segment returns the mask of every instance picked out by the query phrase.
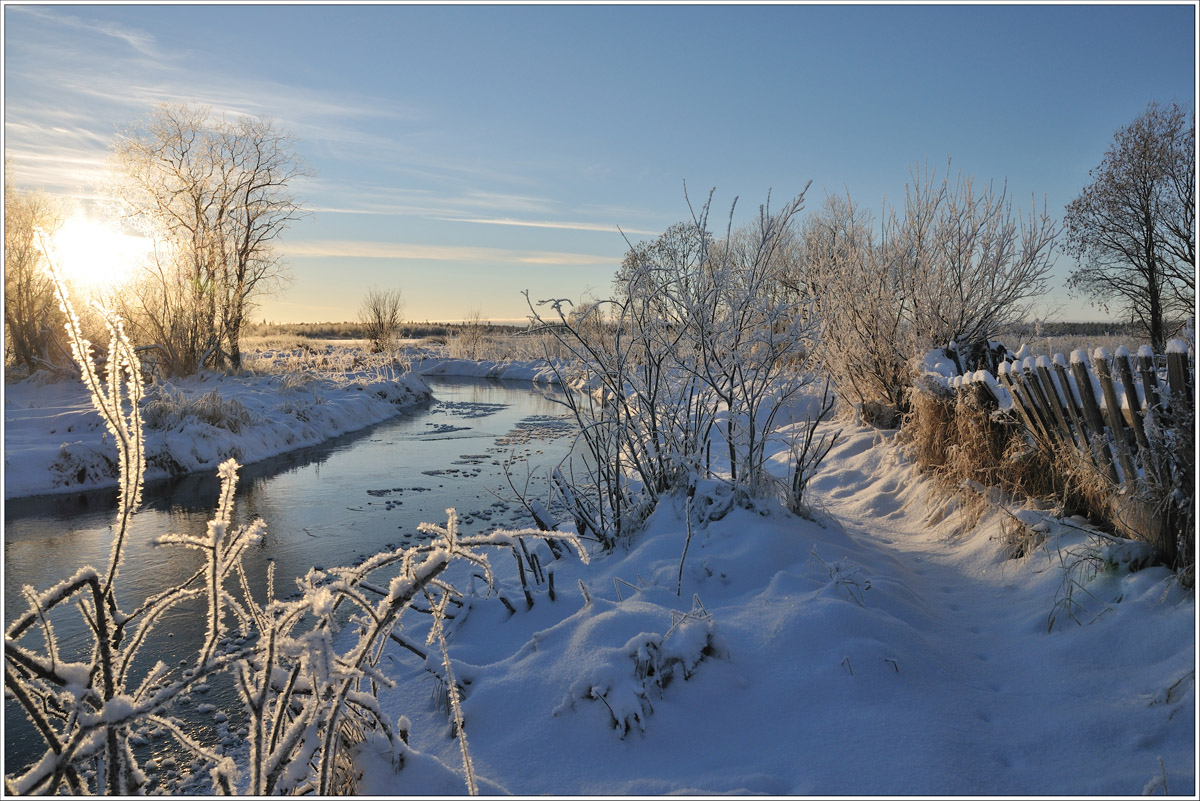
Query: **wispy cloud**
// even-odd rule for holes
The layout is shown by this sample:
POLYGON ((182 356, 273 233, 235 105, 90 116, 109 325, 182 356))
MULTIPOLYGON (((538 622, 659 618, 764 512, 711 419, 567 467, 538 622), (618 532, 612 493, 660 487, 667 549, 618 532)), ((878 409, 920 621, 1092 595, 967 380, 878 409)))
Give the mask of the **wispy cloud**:
POLYGON ((439 217, 445 221, 494 225, 600 232, 652 235, 659 233, 655 231, 622 227, 614 224, 581 222, 520 220, 504 218, 439 217))
POLYGON ((19 13, 29 14, 58 25, 87 33, 97 34, 117 40, 142 56, 157 60, 162 59, 167 55, 158 48, 155 37, 144 30, 124 26, 116 23, 85 19, 81 17, 56 11, 52 13, 38 6, 21 6, 15 5, 10 8, 19 13))
POLYGON ((490 263, 575 266, 610 265, 614 263, 614 257, 588 254, 448 245, 431 245, 343 240, 310 240, 282 244, 281 253, 291 258, 336 258, 414 260, 478 263, 490 263))
POLYGON ((311 186, 319 191, 325 202, 314 210, 330 213, 395 216, 413 215, 437 220, 454 221, 460 218, 469 221, 477 219, 481 213, 501 211, 511 213, 548 214, 557 212, 556 203, 550 199, 530 195, 479 190, 466 188, 462 191, 454 191, 455 180, 439 179, 430 182, 438 189, 341 183, 325 183, 317 179, 311 186))

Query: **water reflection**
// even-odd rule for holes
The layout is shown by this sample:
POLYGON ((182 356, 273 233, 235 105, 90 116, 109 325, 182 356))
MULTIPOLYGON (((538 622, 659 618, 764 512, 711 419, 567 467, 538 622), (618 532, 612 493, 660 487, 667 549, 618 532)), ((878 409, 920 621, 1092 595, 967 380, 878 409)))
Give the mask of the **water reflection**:
MULTIPOLYGON (((426 406, 360 432, 242 468, 233 523, 238 526, 261 516, 267 523, 267 535, 244 559, 253 588, 263 587, 268 563, 275 562, 277 594, 287 596, 292 580, 313 568, 353 563, 373 553, 416 540, 420 522, 444 523, 446 507, 457 507, 465 534, 532 524, 513 501, 501 467, 507 458, 523 458, 544 474, 569 452, 573 431, 553 390, 531 389, 528 384, 449 378, 430 381, 436 399, 426 406)), ((116 490, 13 500, 5 507, 4 612, 6 623, 29 608, 21 593, 25 584, 42 591, 88 564, 104 569, 110 557, 116 490)), ((199 474, 146 486, 143 506, 134 517, 119 584, 119 603, 128 611, 149 595, 185 580, 201 567, 201 555, 194 551, 151 544, 165 532, 202 533, 214 511, 219 485, 215 474, 199 474)), ((168 633, 155 640, 152 657, 171 664, 193 656, 204 624, 199 610, 178 610, 158 627, 168 633)), ((21 716, 6 703, 6 772, 27 761, 37 738, 21 716)), ((88 641, 78 613, 64 606, 55 617, 60 648, 66 653, 80 653, 88 641)))

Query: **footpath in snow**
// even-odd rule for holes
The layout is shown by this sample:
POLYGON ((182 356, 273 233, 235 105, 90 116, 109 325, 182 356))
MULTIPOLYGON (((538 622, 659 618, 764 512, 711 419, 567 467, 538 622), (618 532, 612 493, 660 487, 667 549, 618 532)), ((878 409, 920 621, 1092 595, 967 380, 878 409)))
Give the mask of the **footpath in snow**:
MULTIPOLYGON (((771 501, 756 510, 730 505, 717 482, 699 488, 680 592, 675 594, 686 536, 684 500, 665 501, 632 543, 585 566, 541 555, 556 575, 557 601, 541 586, 526 609, 514 576, 502 579, 499 593, 516 602, 513 615, 494 597, 473 599, 455 625, 450 647, 456 674, 467 686, 463 706, 474 767, 484 792, 575 794, 724 793, 898 795, 1136 795, 1146 791, 1195 794, 1195 599, 1163 568, 1130 569, 1121 560, 1139 556, 1140 548, 1115 549, 1095 576, 1080 571, 1072 608, 1062 605, 1066 566, 1090 551, 1088 535, 1051 519, 1040 520, 1047 539, 1025 558, 1008 559, 1004 534, 1007 515, 994 509, 946 511, 954 504, 915 471, 883 433, 861 429, 844 434, 813 483, 820 522, 796 518, 771 501)), ((437 697, 437 680, 416 660, 398 654, 390 664, 400 685, 385 698, 393 716, 407 715, 414 750, 399 773, 381 760, 366 772, 361 793, 463 793, 459 747, 437 697)), ((1021 513, 1033 526, 1042 516, 1021 513)))

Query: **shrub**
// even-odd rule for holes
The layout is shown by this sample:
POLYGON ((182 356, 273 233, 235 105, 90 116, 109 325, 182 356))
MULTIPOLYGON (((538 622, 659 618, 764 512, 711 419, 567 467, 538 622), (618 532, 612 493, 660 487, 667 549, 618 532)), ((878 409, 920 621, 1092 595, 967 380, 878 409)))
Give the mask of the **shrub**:
POLYGON ((636 528, 661 495, 710 474, 712 446, 723 447, 728 460, 728 482, 745 498, 775 489, 765 469, 766 449, 776 411, 809 382, 803 368, 819 330, 810 301, 778 290, 779 258, 791 221, 803 204, 803 193, 774 214, 761 206, 756 223, 717 242, 708 229, 709 199, 690 222, 675 224, 656 240, 633 247, 623 262, 615 298, 575 306, 563 298, 529 304, 536 328, 570 356, 564 364, 547 355, 577 421, 590 475, 578 483, 559 472, 556 483, 581 532, 590 531, 611 546, 613 538, 636 528), (537 306, 547 306, 553 312, 543 317, 537 306))

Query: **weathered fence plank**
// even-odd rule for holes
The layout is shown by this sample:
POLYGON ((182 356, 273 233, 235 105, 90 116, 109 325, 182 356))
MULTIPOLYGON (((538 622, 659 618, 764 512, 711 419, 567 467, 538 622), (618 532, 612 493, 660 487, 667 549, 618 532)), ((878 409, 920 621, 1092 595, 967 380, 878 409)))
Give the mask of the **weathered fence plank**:
POLYGON ((1110 448, 1105 433, 1105 428, 1098 403, 1095 397, 1087 362, 1082 353, 1078 352, 1072 354, 1071 365, 1072 373, 1075 379, 1086 423, 1090 430, 1090 439, 1096 448, 1105 474, 1114 484, 1119 482, 1110 448))
POLYGON ((1000 381, 1008 391, 1013 400, 1013 404, 1028 431, 1036 436, 1038 435, 1038 427, 1028 410, 1032 407, 1030 401, 1026 398, 1023 389, 1019 387, 1013 376, 1014 372, 1006 362, 998 370, 1000 381))
POLYGON ((1187 360, 1187 354, 1178 350, 1169 350, 1167 354, 1167 372, 1172 404, 1182 406, 1191 402, 1192 396, 1187 360))
POLYGON ((1133 463, 1125 431, 1125 422, 1112 378, 1106 352, 1098 348, 1094 355, 1094 369, 1101 386, 1104 402, 1104 411, 1111 434, 1111 439, 1116 448, 1118 458, 1123 475, 1124 483, 1133 491, 1136 487, 1138 473, 1133 463))
POLYGON ((1041 358, 1034 364, 1044 395, 1049 403, 1051 415, 1058 429, 1063 440, 1078 447, 1080 443, 1075 441, 1073 433, 1064 413, 1063 406, 1063 400, 1060 396, 1056 383, 1049 370, 1049 361, 1041 358))
POLYGON ((1077 444, 1079 448, 1094 452, 1086 428, 1081 407, 1072 388, 1065 360, 1061 358, 1061 354, 1056 354, 1053 365, 1066 401, 1065 409, 1077 433, 1077 444))
POLYGON ((1154 362, 1155 358, 1153 352, 1147 345, 1139 349, 1138 360, 1138 368, 1143 386, 1146 407, 1148 411, 1158 408, 1161 402, 1157 376, 1154 362))

